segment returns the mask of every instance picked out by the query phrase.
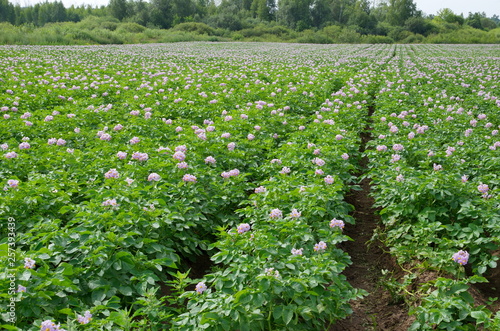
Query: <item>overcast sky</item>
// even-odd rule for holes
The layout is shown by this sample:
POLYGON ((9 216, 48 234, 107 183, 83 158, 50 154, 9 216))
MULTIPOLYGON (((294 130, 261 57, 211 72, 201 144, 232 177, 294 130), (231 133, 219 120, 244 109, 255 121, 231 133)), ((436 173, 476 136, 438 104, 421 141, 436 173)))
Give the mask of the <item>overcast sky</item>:
MULTIPOLYGON (((436 14, 441 8, 449 8, 457 14, 463 13, 466 18, 469 12, 485 12, 489 18, 495 14, 500 16, 500 0, 413 0, 417 4, 417 8, 421 10, 426 14, 436 14)), ((107 5, 110 0, 61 0, 66 7, 73 5, 77 6, 83 4, 88 4, 95 6, 107 5)), ((46 0, 11 0, 12 3, 18 3, 23 6, 28 5, 33 5, 40 2, 45 2, 46 0)), ((382 0, 371 0, 377 2, 382 0)), ((48 0, 51 2, 55 0, 48 0)))

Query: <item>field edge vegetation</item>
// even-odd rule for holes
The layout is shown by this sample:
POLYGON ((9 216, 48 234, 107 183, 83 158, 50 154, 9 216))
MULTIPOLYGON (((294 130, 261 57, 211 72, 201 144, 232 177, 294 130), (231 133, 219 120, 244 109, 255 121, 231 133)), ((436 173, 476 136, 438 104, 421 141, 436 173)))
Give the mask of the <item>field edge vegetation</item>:
POLYGON ((366 0, 352 0, 341 3, 337 0, 308 1, 288 0, 258 0, 248 1, 225 0, 217 5, 212 1, 200 0, 196 1, 158 0, 150 2, 127 0, 111 0, 107 6, 95 7, 81 5, 65 8, 62 2, 47 2, 26 7, 15 5, 6 0, 0 0, 0 44, 68 45, 159 43, 190 41, 242 41, 330 44, 358 43, 371 44, 386 43, 485 44, 500 44, 500 19, 498 15, 488 16, 484 13, 457 14, 446 7, 434 14, 424 14, 412 0, 395 0, 372 5, 366 0))

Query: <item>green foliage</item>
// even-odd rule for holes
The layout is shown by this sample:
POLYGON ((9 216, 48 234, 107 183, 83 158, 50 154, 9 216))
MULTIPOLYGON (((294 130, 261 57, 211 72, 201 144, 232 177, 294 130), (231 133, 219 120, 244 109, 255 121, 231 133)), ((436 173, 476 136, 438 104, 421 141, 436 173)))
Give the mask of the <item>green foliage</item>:
MULTIPOLYGON (((0 98, 3 113, 0 126, 6 134, 2 140, 0 219, 15 219, 10 227, 1 226, 0 319, 8 323, 8 301, 16 298, 17 326, 28 331, 39 330, 42 321, 51 320, 67 329, 112 330, 156 330, 182 328, 198 329, 199 325, 227 326, 264 325, 319 328, 351 314, 350 302, 364 294, 350 285, 342 274, 351 258, 341 249, 341 243, 349 239, 340 228, 329 226, 333 217, 342 218, 348 226, 353 223, 352 206, 343 201, 358 165, 360 140, 357 132, 365 125, 364 94, 343 95, 346 83, 357 71, 353 68, 335 65, 348 52, 342 47, 338 52, 301 45, 280 45, 290 57, 283 57, 283 51, 238 44, 230 56, 226 44, 190 43, 166 47, 159 45, 132 45, 100 47, 2 47, 7 62, 1 64, 20 73, 0 77, 7 88, 0 98), (203 295, 192 293, 193 274, 202 278, 211 288, 203 295), (357 107, 342 106, 327 111, 333 94, 357 107), (195 261, 209 255, 217 266, 201 268, 195 261), (290 58, 313 59, 307 66, 290 67, 290 58), (94 316, 88 324, 78 326, 77 317, 87 311, 94 316), (277 221, 269 217, 270 208, 281 208, 286 215, 277 221), (240 236, 235 230, 243 221, 251 225, 252 231, 240 236), (185 150, 187 168, 174 157, 176 150, 185 150), (15 249, 8 251, 9 235, 15 230, 15 249), (183 180, 187 172, 197 175, 196 183, 183 180), (301 245, 305 255, 292 255, 292 249, 301 245), (267 186, 267 194, 253 193, 259 185, 267 186), (137 160, 138 153, 148 153, 147 160, 137 160), (209 154, 216 159, 215 165, 205 161, 209 154), (293 169, 289 175, 281 169, 285 164, 293 169), (26 258, 35 260, 34 265, 22 265, 26 258), (12 149, 19 154, 15 159, 7 157, 12 149), (216 305, 208 310, 205 296, 216 305), (30 63, 16 61, 18 57, 31 58, 30 63), (280 273, 280 280, 270 273, 269 268, 280 273), (322 241, 327 248, 313 250, 322 241), (153 173, 160 177, 158 181, 149 178, 153 173), (20 85, 17 79, 33 82, 20 85), (235 141, 236 149, 228 148, 235 141)), ((145 29, 136 34, 120 28, 135 25, 101 17, 90 17, 79 23, 55 23, 29 32, 29 38, 43 30, 45 38, 69 35, 82 42, 116 38, 216 38, 183 31, 145 29), (117 24, 115 32, 103 27, 111 23, 117 24)), ((25 31, 29 28, 4 25, 9 29, 25 31)), ((291 31, 276 25, 276 33, 291 31)))
POLYGON ((413 33, 423 35, 427 35, 432 29, 432 25, 425 19, 421 17, 409 17, 405 22, 405 29, 413 33))
POLYGON ((334 43, 334 40, 330 38, 325 34, 320 32, 314 32, 311 30, 306 30, 295 41, 299 43, 306 43, 323 44, 327 44, 334 43))
POLYGON ((469 13, 469 16, 466 18, 465 23, 471 27, 477 29, 483 29, 481 18, 484 16, 477 12, 475 13, 469 13))
MULTIPOLYGON (((374 44, 391 44, 395 41, 391 38, 386 36, 366 35, 367 36, 362 36, 361 41, 361 43, 374 44)), ((413 40, 412 41, 404 42, 407 43, 415 43, 418 41, 413 40)))
POLYGON ((172 29, 175 31, 182 31, 189 32, 197 34, 213 35, 214 33, 214 29, 207 25, 203 23, 189 22, 185 22, 187 23, 181 23, 177 25, 172 29))
MULTIPOLYGON (((43 320, 53 320, 68 329, 111 330, 222 330, 323 329, 351 314, 350 302, 367 294, 352 287, 342 273, 352 263, 342 244, 350 239, 341 228, 353 225, 353 207, 345 201, 345 193, 356 187, 361 159, 365 157, 382 225, 376 233, 407 272, 400 282, 387 277, 382 283, 398 303, 404 301, 415 307, 415 329, 498 329, 500 317, 472 299, 469 284, 483 282, 497 266, 500 237, 498 108, 496 79, 473 79, 496 70, 497 46, 343 45, 186 43, 173 45, 130 45, 98 47, 1 47, 0 77, 4 91, 0 96, 1 116, 0 205, 0 319, 8 324, 9 301, 16 300, 17 327, 29 331, 39 330, 43 320), (373 138, 363 150, 360 134, 370 125, 373 138), (88 311, 94 316, 87 326, 77 324, 77 316, 88 311), (467 262, 455 258, 458 251, 468 251, 467 262), (421 276, 432 274, 431 281, 420 282, 421 276), (201 263, 201 255, 212 263, 201 263)), ((135 24, 102 17, 89 17, 81 23, 52 23, 40 28, 2 24, 7 32, 48 42, 65 43, 70 33, 81 42, 146 41, 218 38, 181 30, 142 29, 138 33, 126 31, 135 24), (104 27, 116 23, 116 31, 104 27)), ((330 25, 318 31, 309 28, 299 33, 283 27, 260 25, 256 36, 231 35, 237 38, 277 38, 281 33, 291 38, 368 39, 351 28, 330 25)), ((468 28, 472 32, 498 37, 498 28, 489 32, 468 28)), ((402 36, 425 38, 398 28, 402 36)), ((190 22, 181 27, 201 27, 190 22)))
POLYGON ((346 29, 341 30, 343 31, 338 35, 337 40, 341 43, 359 43, 361 39, 361 35, 357 32, 351 29, 346 28, 346 29))
POLYGON ((458 30, 452 32, 436 34, 432 34, 427 37, 424 42, 428 43, 443 44, 496 44, 500 43, 500 37, 498 33, 498 29, 495 29, 488 32, 476 29, 470 28, 466 28, 458 30))
POLYGON ((436 17, 439 18, 444 21, 451 24, 463 25, 465 21, 465 19, 460 15, 456 15, 452 10, 448 8, 444 8, 437 12, 437 13, 436 17))
POLYGON ((411 18, 420 16, 415 3, 413 0, 389 0, 388 10, 387 15, 387 21, 394 26, 403 26, 407 20, 411 18))
MULTIPOLYGON (((410 330, 427 330, 438 329, 461 330, 498 329, 498 315, 494 316, 490 310, 474 301, 469 290, 469 283, 487 282, 483 275, 489 277, 489 271, 497 267, 497 251, 500 237, 498 199, 498 188, 497 167, 498 151, 494 144, 500 123, 495 117, 496 105, 478 96, 466 94, 475 83, 457 83, 455 56, 464 52, 468 48, 460 46, 439 56, 445 75, 434 72, 435 67, 425 69, 425 78, 410 83, 404 78, 413 76, 419 69, 410 68, 409 63, 435 62, 435 54, 422 55, 433 46, 399 46, 399 47, 387 69, 389 73, 381 74, 379 81, 394 82, 389 89, 379 84, 373 120, 373 140, 367 144, 366 156, 370 159, 369 175, 374 186, 373 193, 384 227, 375 235, 389 247, 407 273, 402 282, 389 279, 382 282, 396 300, 404 300, 415 308, 416 321, 410 330), (455 254, 460 251, 470 254, 465 262, 457 259, 455 254), (421 273, 427 280, 430 275, 437 279, 423 283, 418 283, 421 273), (485 189, 481 183, 489 183, 489 194, 484 193, 485 189), (448 93, 463 96, 458 100, 449 97, 448 93), (447 85, 447 92, 443 94, 436 91, 447 85), (477 153, 482 154, 481 161, 475 161, 477 153), (447 102, 447 107, 438 104, 442 101, 447 102), (399 67, 404 73, 394 73, 399 67), (430 56, 425 60, 416 58, 430 56)), ((476 29, 468 28, 460 31, 485 37, 488 33, 476 29)), ((493 83, 482 87, 489 90, 496 88, 493 83)), ((461 66, 468 64, 470 60, 462 57, 461 66)), ((484 59, 487 68, 494 63, 484 59)), ((431 35, 424 40, 438 37, 431 35)))
POLYGON ((394 42, 415 43, 499 43, 495 33, 479 35, 477 31, 471 34, 470 28, 481 31, 493 31, 497 28, 499 20, 494 17, 488 18, 482 13, 470 13, 466 19, 446 8, 439 11, 436 16, 423 17, 412 0, 394 0, 378 3, 374 8, 365 0, 343 2, 335 0, 281 0, 279 8, 274 0, 226 0, 217 5, 213 2, 202 0, 155 0, 151 2, 140 0, 113 0, 106 6, 95 8, 84 6, 65 8, 61 2, 37 4, 31 7, 14 6, 7 0, 0 2, 0 22, 8 22, 21 29, 37 27, 41 30, 37 32, 29 31, 28 35, 18 30, 0 35, 0 43, 7 44, 123 44, 206 40, 215 41, 226 40, 312 43, 324 44, 331 43, 390 43, 394 42), (62 29, 44 29, 45 24, 73 22, 78 26, 64 25, 62 29), (87 30, 104 29, 118 34, 101 31, 88 32, 87 30), (159 32, 144 31, 148 28, 159 32), (381 38, 375 36, 386 36, 390 38, 381 38))
POLYGON ((492 330, 499 326, 499 319, 492 320, 492 313, 483 306, 475 306, 473 297, 468 291, 470 283, 486 282, 486 279, 479 277, 472 277, 472 278, 459 281, 445 278, 439 278, 433 281, 427 283, 422 286, 422 291, 430 292, 423 298, 421 303, 412 313, 416 315, 417 319, 412 325, 409 330, 431 330, 436 329, 445 330, 477 330, 478 327, 485 327, 485 329, 492 330))
POLYGON ((144 32, 144 31, 146 28, 136 23, 121 23, 116 30, 117 33, 139 33, 144 32))

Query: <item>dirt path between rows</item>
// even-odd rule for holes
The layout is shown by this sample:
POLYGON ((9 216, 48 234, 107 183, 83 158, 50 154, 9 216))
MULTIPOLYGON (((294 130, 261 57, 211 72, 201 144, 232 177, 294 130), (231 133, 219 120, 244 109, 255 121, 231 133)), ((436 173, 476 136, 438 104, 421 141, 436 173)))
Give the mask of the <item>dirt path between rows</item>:
POLYGON ((393 298, 383 285, 383 277, 382 270, 387 270, 391 273, 399 273, 398 268, 389 254, 384 252, 382 244, 378 241, 369 243, 378 224, 378 217, 372 208, 373 199, 367 195, 370 189, 369 180, 365 179, 361 184, 363 191, 353 191, 345 199, 357 209, 352 213, 356 220, 356 226, 346 226, 345 233, 354 240, 343 244, 343 249, 347 251, 351 257, 353 263, 343 272, 352 286, 366 290, 370 294, 362 299, 352 303, 353 314, 347 319, 338 322, 329 331, 391 330, 398 331, 407 330, 414 320, 408 314, 408 306, 403 302, 394 302, 393 298))
MULTIPOLYGON (((353 314, 346 319, 338 322, 328 330, 330 331, 346 331, 381 330, 398 331, 407 330, 415 319, 408 315, 408 306, 403 302, 396 302, 383 285, 384 277, 382 271, 386 270, 391 274, 402 274, 392 257, 387 252, 387 248, 378 240, 371 241, 373 235, 380 223, 380 218, 373 206, 375 200, 369 195, 371 188, 369 178, 364 178, 359 185, 362 190, 356 190, 352 189, 346 197, 346 201, 355 207, 351 215, 355 218, 356 222, 354 226, 346 225, 344 232, 354 240, 345 243, 341 246, 351 257, 352 263, 344 272, 350 284, 356 288, 365 289, 369 294, 364 298, 351 303, 353 314)), ((366 144, 371 138, 369 126, 361 133, 362 143, 359 152, 364 152, 366 144)), ((367 170, 368 159, 365 157, 360 161, 361 173, 357 174, 359 176, 367 170)))

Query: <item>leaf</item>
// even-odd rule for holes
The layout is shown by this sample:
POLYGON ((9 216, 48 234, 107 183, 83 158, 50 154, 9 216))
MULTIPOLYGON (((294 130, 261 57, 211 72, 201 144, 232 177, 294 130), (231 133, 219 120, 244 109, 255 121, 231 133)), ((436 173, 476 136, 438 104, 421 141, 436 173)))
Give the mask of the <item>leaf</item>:
POLYGON ((126 296, 131 296, 133 292, 131 288, 128 286, 120 286, 119 288, 119 292, 126 296))
POLYGON ((306 291, 307 294, 314 296, 318 296, 319 294, 317 292, 313 291, 306 291))
POLYGON ((100 290, 93 291, 91 296, 92 302, 95 305, 101 304, 102 300, 104 300, 106 296, 105 293, 106 292, 102 289, 98 289, 100 290))
POLYGON ((465 291, 470 287, 466 284, 462 283, 458 283, 451 286, 450 290, 445 293, 448 295, 454 294, 456 293, 460 293, 465 291))
POLYGON ((118 310, 120 311, 110 313, 109 319, 120 326, 124 327, 128 325, 129 323, 129 317, 127 316, 125 311, 121 310, 118 310))
POLYGON ((267 291, 269 289, 270 285, 270 280, 267 278, 262 278, 260 282, 260 289, 263 291, 267 291))
POLYGON ((238 292, 234 295, 235 299, 234 302, 237 303, 244 304, 249 302, 252 301, 252 296, 249 290, 247 289, 245 289, 238 292))
POLYGON ((8 254, 8 244, 1 244, 0 247, 0 257, 6 257, 8 254))
POLYGON ((31 272, 29 270, 25 270, 21 275, 19 278, 19 280, 29 280, 31 277, 31 272))
POLYGON ((266 299, 264 295, 261 293, 259 293, 255 295, 254 296, 253 302, 256 307, 262 307, 266 299))
POLYGON ((64 214, 69 211, 72 210, 72 206, 62 206, 64 207, 60 208, 59 212, 60 214, 64 214))
POLYGON ((294 314, 294 311, 292 307, 288 306, 285 306, 283 310, 283 319, 285 323, 285 325, 288 325, 292 319, 294 314))
POLYGON ((210 325, 209 322, 209 321, 213 320, 214 321, 218 320, 220 317, 219 315, 213 312, 205 312, 207 313, 203 313, 200 322, 200 324, 205 324, 210 325))
POLYGON ((74 314, 72 310, 69 308, 64 308, 58 311, 58 312, 62 314, 71 315, 73 315, 74 314))
POLYGON ((65 276, 70 276, 74 274, 73 267, 73 265, 67 263, 63 263, 60 265, 64 267, 63 274, 65 276))
POLYGON ((280 319, 283 313, 283 306, 276 306, 275 308, 274 306, 273 314, 273 318, 276 320, 280 319))
POLYGON ((292 289, 294 289, 295 292, 299 293, 303 292, 305 288, 301 283, 297 282, 293 282, 291 285, 292 289))
POLYGON ((459 294, 461 295, 460 296, 463 300, 472 305, 474 304, 474 300, 472 296, 469 292, 463 292, 459 294))
POLYGON ((484 311, 472 311, 470 314, 472 318, 476 319, 478 323, 483 323, 489 320, 490 316, 484 311))

